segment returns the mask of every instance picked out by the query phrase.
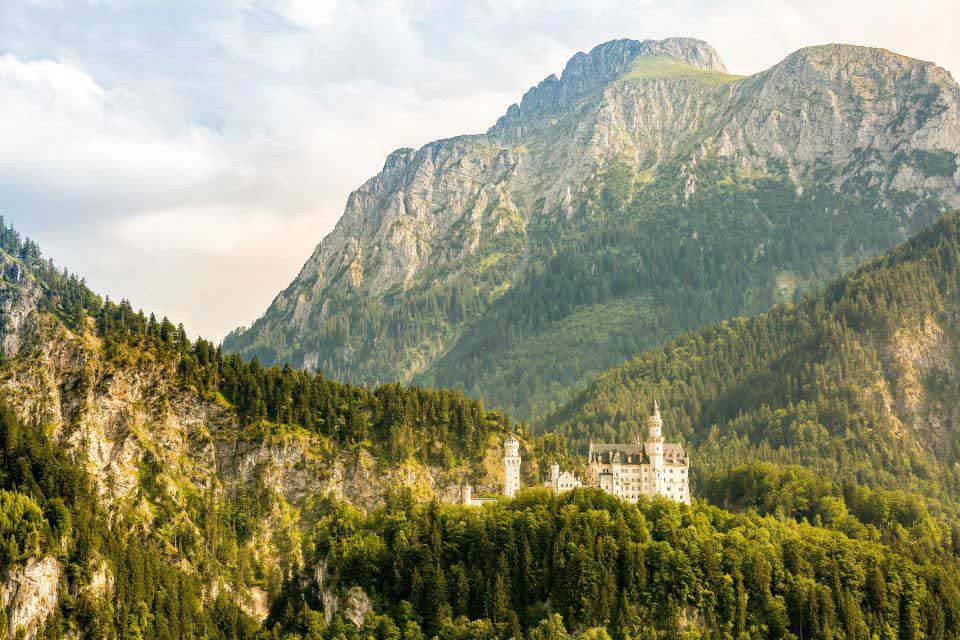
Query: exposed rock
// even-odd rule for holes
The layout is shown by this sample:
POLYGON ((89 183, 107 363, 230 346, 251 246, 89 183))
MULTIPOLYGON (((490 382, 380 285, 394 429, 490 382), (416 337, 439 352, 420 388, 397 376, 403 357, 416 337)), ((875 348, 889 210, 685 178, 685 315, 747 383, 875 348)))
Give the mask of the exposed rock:
POLYGON ((246 613, 261 623, 268 617, 270 607, 269 598, 269 594, 261 588, 255 586, 249 589, 249 601, 243 607, 246 613))
POLYGON ((364 590, 361 587, 355 586, 348 590, 345 602, 344 613, 344 617, 359 628, 363 623, 367 614, 372 608, 372 602, 364 590))
POLYGON ((342 616, 359 628, 363 623, 368 612, 372 611, 372 600, 360 586, 352 586, 343 593, 337 583, 337 579, 329 574, 327 559, 323 559, 315 568, 314 575, 315 584, 323 610, 325 619, 328 625, 339 610, 343 607, 342 616))
POLYGON ((32 640, 48 617, 55 609, 59 600, 59 585, 62 574, 62 566, 52 555, 41 559, 31 558, 23 565, 10 568, 0 574, 0 605, 6 613, 8 628, 4 630, 8 637, 13 637, 19 630, 23 630, 25 640, 32 640))
POLYGON ((18 353, 22 345, 24 334, 31 315, 36 308, 40 293, 38 288, 19 262, 12 260, 7 256, 0 254, 0 306, 0 353, 7 358, 12 358, 18 353))
POLYGON ((101 561, 93 572, 89 582, 81 586, 80 591, 81 594, 87 595, 96 600, 102 600, 108 598, 113 594, 115 581, 113 574, 106 562, 101 561))

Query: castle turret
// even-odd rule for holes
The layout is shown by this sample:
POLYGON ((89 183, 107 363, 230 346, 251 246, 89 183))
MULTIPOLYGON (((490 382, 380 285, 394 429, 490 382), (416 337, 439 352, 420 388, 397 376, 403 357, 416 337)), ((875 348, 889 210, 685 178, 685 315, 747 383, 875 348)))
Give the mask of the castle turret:
POLYGON ((504 442, 504 495, 508 497, 514 497, 520 487, 520 472, 521 458, 519 450, 520 443, 512 436, 504 442))
POLYGON ((662 429, 663 423, 661 418, 658 404, 656 400, 654 402, 654 412, 648 419, 648 435, 645 449, 650 461, 650 468, 653 475, 652 482, 650 483, 654 493, 660 493, 660 489, 662 484, 664 441, 662 434, 662 429))

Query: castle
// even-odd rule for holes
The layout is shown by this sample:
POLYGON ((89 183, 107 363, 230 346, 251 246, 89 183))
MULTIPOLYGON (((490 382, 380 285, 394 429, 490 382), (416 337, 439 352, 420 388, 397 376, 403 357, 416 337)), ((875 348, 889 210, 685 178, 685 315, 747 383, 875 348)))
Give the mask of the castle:
POLYGON ((591 444, 589 449, 587 479, 588 483, 616 496, 635 502, 642 496, 660 495, 685 504, 690 504, 689 479, 689 460, 681 445, 673 443, 665 444, 662 432, 663 425, 658 405, 655 400, 653 413, 648 420, 648 434, 645 442, 640 442, 638 435, 634 444, 591 444))
MULTIPOLYGON (((681 503, 690 504, 689 477, 689 458, 679 443, 665 443, 662 433, 663 423, 656 400, 653 413, 648 419, 648 432, 646 440, 641 442, 638 433, 633 444, 589 444, 586 485, 600 488, 608 493, 636 503, 642 496, 662 496, 681 503)), ((514 497, 521 486, 520 474, 521 460, 519 440, 512 436, 504 442, 504 473, 503 496, 514 497)), ((559 493, 580 487, 584 484, 570 472, 561 471, 558 464, 552 463, 550 469, 550 477, 543 485, 559 493)), ((479 505, 494 500, 473 498, 471 486, 467 485, 462 488, 462 504, 479 505)))

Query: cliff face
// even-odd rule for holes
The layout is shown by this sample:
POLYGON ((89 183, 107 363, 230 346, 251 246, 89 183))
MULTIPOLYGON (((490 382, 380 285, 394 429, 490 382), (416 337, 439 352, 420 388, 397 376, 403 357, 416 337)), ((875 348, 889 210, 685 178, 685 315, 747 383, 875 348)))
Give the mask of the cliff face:
POLYGON ((8 567, 0 573, 0 610, 5 612, 7 624, 6 628, 0 628, 0 633, 5 638, 17 637, 16 634, 22 632, 24 640, 32 640, 43 623, 59 604, 59 595, 58 591, 63 572, 61 565, 55 558, 49 556, 41 558, 31 558, 21 566, 8 567))
MULTIPOLYGON (((749 300, 773 295, 764 288, 783 272, 796 273, 804 284, 819 282, 900 239, 944 209, 960 205, 960 90, 945 69, 879 49, 830 44, 800 50, 769 70, 747 78, 728 75, 716 51, 701 41, 675 38, 662 41, 613 41, 572 57, 560 77, 551 76, 526 93, 486 134, 435 141, 418 150, 400 149, 389 156, 382 171, 352 194, 340 221, 305 264, 300 274, 250 329, 233 332, 223 343, 228 350, 322 370, 330 375, 367 382, 415 379, 464 388, 524 416, 532 410, 510 397, 509 386, 484 358, 495 351, 500 361, 526 357, 534 368, 547 369, 530 344, 586 308, 577 304, 535 329, 489 315, 504 304, 515 305, 507 315, 526 318, 541 312, 505 298, 581 237, 577 224, 601 231, 610 221, 590 221, 592 215, 621 211, 638 224, 651 216, 650 229, 671 229, 679 217, 696 240, 716 217, 702 218, 690 200, 703 193, 732 220, 725 229, 741 224, 767 225, 780 212, 788 214, 782 230, 773 231, 742 251, 762 252, 781 235, 812 227, 829 234, 803 197, 812 188, 830 188, 832 214, 850 223, 843 259, 836 259, 836 247, 814 253, 821 265, 807 268, 799 258, 784 257, 775 265, 756 265, 758 294, 745 290, 720 301, 739 313, 753 310, 749 300), (450 352, 475 363, 476 374, 460 371, 442 359, 450 352), (857 246, 859 232, 870 227, 887 235, 874 246, 857 246), (761 200, 773 181, 782 192, 775 206, 761 200), (612 165, 626 171, 627 188, 610 182, 612 165), (671 210, 663 206, 663 191, 672 192, 671 210), (733 190, 747 202, 724 202, 733 190), (482 333, 496 323, 497 336, 482 333)), ((558 375, 540 382, 527 395, 566 394, 592 372, 583 370, 572 380, 558 375)), ((601 362, 616 362, 630 353, 605 347, 597 354, 601 362)), ((591 322, 591 333, 623 341, 600 322, 591 322)), ((587 357, 590 344, 572 344, 576 358, 587 357)), ((629 295, 659 295, 648 286, 629 295)), ((720 281, 725 274, 713 271, 706 278, 720 281)), ((688 327, 666 327, 666 336, 688 327)))

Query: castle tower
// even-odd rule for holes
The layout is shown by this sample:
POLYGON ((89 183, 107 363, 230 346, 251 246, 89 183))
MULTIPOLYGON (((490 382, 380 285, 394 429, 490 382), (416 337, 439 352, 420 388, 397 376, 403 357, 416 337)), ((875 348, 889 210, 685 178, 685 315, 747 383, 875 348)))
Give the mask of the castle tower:
POLYGON ((508 497, 514 497, 520 487, 520 472, 521 458, 519 450, 520 443, 512 436, 504 442, 504 495, 508 497))
POLYGON ((560 468, 558 463, 554 462, 550 466, 550 486, 555 492, 559 492, 559 482, 560 468))
POLYGON ((651 486, 654 494, 661 492, 662 483, 663 465, 664 439, 662 433, 662 429, 663 423, 661 418, 658 404, 656 400, 654 402, 654 412, 648 419, 648 435, 645 448, 650 461, 650 468, 653 475, 651 486))

